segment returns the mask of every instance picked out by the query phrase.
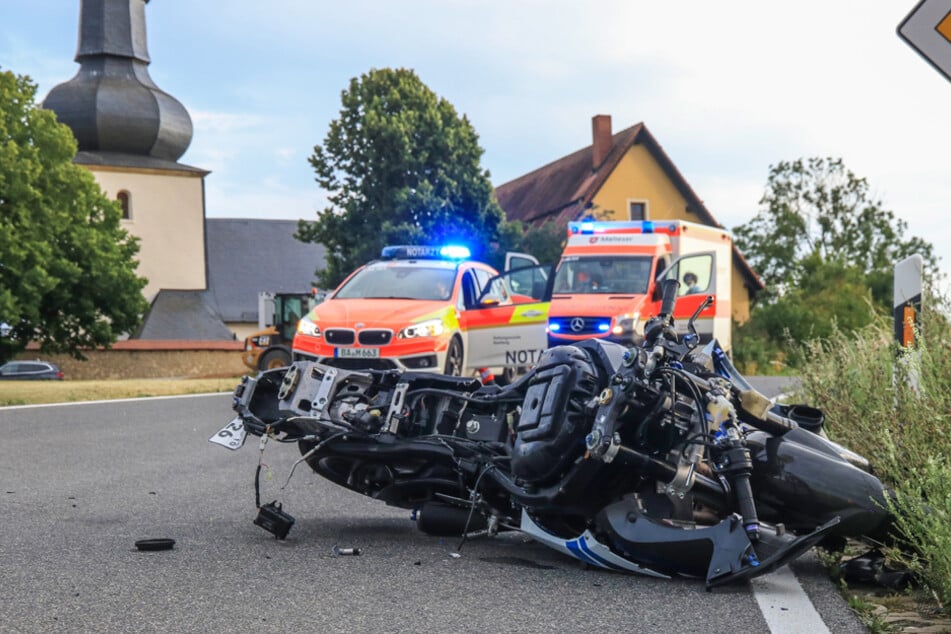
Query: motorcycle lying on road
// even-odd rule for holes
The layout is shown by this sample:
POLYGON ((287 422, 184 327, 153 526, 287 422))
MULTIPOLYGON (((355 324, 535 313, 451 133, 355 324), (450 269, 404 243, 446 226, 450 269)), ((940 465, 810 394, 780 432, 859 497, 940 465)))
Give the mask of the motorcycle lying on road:
MULTIPOLYGON (((689 321, 686 334, 676 333, 671 314, 679 282, 665 282, 661 314, 646 322, 643 341, 632 348, 596 340, 548 349, 530 372, 507 386, 482 385, 477 379, 395 370, 353 371, 306 361, 245 378, 233 395, 237 417, 210 440, 237 450, 249 433, 267 440, 297 443, 303 461, 329 481, 392 505, 412 510, 419 529, 429 534, 462 536, 516 530, 588 565, 661 577, 680 575, 704 578, 708 588, 761 575, 786 564, 816 544, 852 538, 883 540, 891 523, 885 486, 870 472, 869 461, 824 437, 821 410, 806 406, 777 405, 750 387, 714 340, 701 348, 694 321, 713 298, 708 298, 689 321)), ((276 502, 262 505, 256 479, 257 523, 282 540, 295 522, 276 502)))

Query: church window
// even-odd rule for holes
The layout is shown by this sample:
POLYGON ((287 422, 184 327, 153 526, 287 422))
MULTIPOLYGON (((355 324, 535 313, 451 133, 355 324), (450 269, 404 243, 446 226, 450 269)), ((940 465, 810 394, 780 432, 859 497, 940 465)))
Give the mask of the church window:
POLYGON ((122 219, 126 220, 131 219, 131 210, 130 212, 131 201, 130 192, 123 190, 117 194, 117 201, 119 202, 122 212, 122 219))

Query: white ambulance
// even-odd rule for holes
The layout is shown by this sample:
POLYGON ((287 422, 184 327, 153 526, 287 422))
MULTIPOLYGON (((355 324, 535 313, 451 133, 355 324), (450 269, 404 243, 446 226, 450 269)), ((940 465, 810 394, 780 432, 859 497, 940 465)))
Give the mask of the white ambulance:
POLYGON ((661 300, 659 281, 672 278, 681 282, 674 313, 678 331, 686 332, 687 321, 708 295, 715 299, 698 317, 696 327, 703 343, 714 336, 727 351, 731 348, 731 271, 732 237, 725 229, 679 220, 652 221, 586 221, 569 223, 567 243, 557 268, 549 314, 549 345, 562 345, 588 338, 601 338, 629 345, 643 332, 644 323, 659 312, 661 300))

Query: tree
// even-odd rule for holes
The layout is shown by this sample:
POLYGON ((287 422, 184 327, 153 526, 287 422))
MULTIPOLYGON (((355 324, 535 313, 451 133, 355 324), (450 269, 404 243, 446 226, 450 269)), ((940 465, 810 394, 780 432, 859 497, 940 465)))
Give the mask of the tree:
MULTIPOLYGON (((938 267, 931 244, 917 237, 905 238, 907 223, 870 196, 868 182, 846 169, 841 159, 827 158, 811 158, 779 163, 770 167, 766 191, 760 202, 762 208, 750 222, 735 228, 736 242, 767 286, 766 300, 778 296, 789 288, 800 286, 807 271, 803 264, 809 257, 856 267, 867 276, 890 275, 895 262, 918 252, 933 271, 938 267)), ((875 297, 880 301, 889 298, 875 297)))
POLYGON ((751 221, 734 229, 737 244, 766 284, 748 323, 737 329, 733 352, 737 362, 762 364, 779 360, 795 367, 801 360, 797 344, 830 336, 834 330, 850 333, 870 323, 877 314, 890 313, 892 306, 892 279, 894 263, 918 252, 933 273, 938 268, 932 245, 917 237, 905 238, 907 223, 870 196, 868 183, 845 168, 841 159, 809 158, 771 166, 761 209, 751 221))
POLYGON ((540 225, 524 225, 518 221, 505 221, 499 225, 498 241, 492 244, 486 262, 501 271, 504 265, 505 254, 509 251, 523 252, 534 256, 543 264, 552 264, 558 262, 567 240, 565 227, 550 220, 540 225))
POLYGON ((494 198, 488 172, 480 167, 482 151, 475 130, 465 116, 460 117, 450 103, 434 94, 411 69, 375 69, 353 80, 342 94, 340 117, 332 122, 322 145, 317 145, 309 161, 315 171, 317 183, 329 193, 329 204, 313 222, 300 221, 297 236, 301 241, 322 243, 327 249, 327 268, 317 272, 320 284, 332 287, 356 267, 378 256, 383 245, 395 243, 430 244, 460 241, 469 246, 475 258, 487 258, 490 244, 497 240, 503 214, 494 198))
POLYGON ((120 227, 120 208, 104 195, 89 171, 72 163, 78 146, 69 127, 57 122, 54 113, 35 106, 36 85, 27 77, 0 70, 0 323, 10 326, 10 334, 0 337, 0 358, 6 358, 24 349, 28 342, 36 341, 44 353, 67 352, 81 359, 81 349, 109 344, 136 327, 148 305, 141 293, 146 280, 135 275, 138 242, 120 227))

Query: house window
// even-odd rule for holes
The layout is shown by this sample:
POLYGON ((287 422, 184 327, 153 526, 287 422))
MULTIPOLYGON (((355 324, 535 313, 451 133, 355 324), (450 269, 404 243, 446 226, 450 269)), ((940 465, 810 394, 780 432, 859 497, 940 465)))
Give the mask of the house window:
POLYGON ((117 201, 119 202, 122 212, 122 219, 127 220, 131 218, 130 207, 130 192, 123 190, 117 194, 117 201))
POLYGON ((629 214, 629 220, 645 220, 649 219, 648 216, 647 201, 639 200, 628 200, 629 214))

